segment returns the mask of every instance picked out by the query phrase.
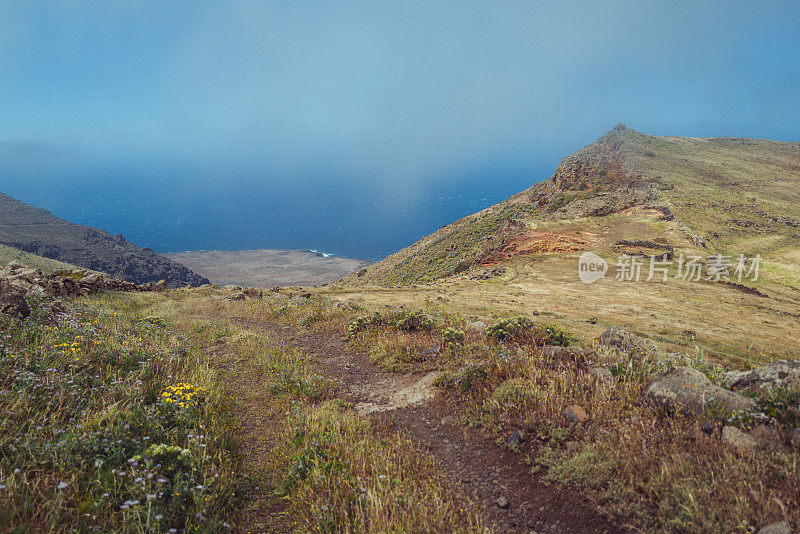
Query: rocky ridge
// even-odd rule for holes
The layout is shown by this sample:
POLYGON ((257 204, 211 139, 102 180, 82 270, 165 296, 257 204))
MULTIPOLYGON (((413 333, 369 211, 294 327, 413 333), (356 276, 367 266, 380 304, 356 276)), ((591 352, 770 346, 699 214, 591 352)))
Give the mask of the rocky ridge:
POLYGON ((17 262, 12 262, 0 271, 0 312, 23 319, 29 316, 31 312, 24 297, 30 295, 61 297, 75 297, 103 290, 114 291, 140 292, 145 291, 164 291, 167 287, 166 282, 161 280, 154 284, 148 283, 139 285, 110 277, 100 273, 80 271, 61 272, 46 276, 41 270, 28 267, 17 262))
POLYGON ((102 230, 70 223, 42 209, 35 208, 0 192, 0 243, 29 253, 75 265, 86 269, 108 273, 117 279, 140 284, 164 280, 169 287, 197 286, 210 282, 206 278, 196 274, 183 265, 160 255, 151 249, 144 247, 138 247, 128 241, 120 234, 112 235, 102 230))

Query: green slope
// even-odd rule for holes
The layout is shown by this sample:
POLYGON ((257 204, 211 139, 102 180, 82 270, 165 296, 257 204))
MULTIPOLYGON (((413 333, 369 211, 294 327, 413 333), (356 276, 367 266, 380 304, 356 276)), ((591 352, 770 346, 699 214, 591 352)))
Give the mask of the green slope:
POLYGON ((565 158, 557 167, 552 177, 501 203, 448 225, 371 267, 359 276, 347 277, 346 283, 396 285, 427 282, 464 271, 488 258, 522 231, 555 221, 581 221, 581 231, 592 232, 604 218, 632 207, 656 208, 677 219, 686 233, 709 253, 746 254, 750 256, 759 253, 770 261, 768 268, 777 273, 784 272, 796 279, 800 241, 800 144, 749 139, 721 138, 710 139, 650 136, 619 125, 596 142, 565 158))
POLYGON ((71 264, 43 257, 4 245, 0 245, 0 267, 4 266, 10 262, 15 260, 27 266, 39 269, 46 274, 51 274, 58 270, 80 270, 80 268, 71 264))

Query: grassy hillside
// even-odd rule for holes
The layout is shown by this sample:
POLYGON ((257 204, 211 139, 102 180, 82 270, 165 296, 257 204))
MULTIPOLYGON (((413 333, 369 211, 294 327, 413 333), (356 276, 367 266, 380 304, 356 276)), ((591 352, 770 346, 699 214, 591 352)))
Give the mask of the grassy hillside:
MULTIPOLYGON (((717 252, 731 255, 760 253, 773 264, 767 270, 789 284, 798 273, 796 251, 800 241, 800 143, 724 138, 707 139, 648 136, 620 125, 591 145, 564 159, 550 178, 501 203, 445 227, 366 270, 361 276, 348 277, 347 282, 395 285, 428 282, 465 271, 478 264, 503 259, 521 250, 523 254, 560 249, 547 242, 586 241, 559 231, 559 225, 568 225, 577 232, 591 235, 608 226, 604 219, 632 208, 659 210, 661 217, 678 220, 678 231, 689 239, 667 239, 686 253, 699 246, 706 254, 717 252), (544 226, 553 230, 546 235, 535 232, 544 226)), ((653 239, 657 234, 642 228, 628 229, 614 225, 620 240, 624 234, 635 234, 641 239, 653 239)), ((581 249, 598 249, 590 240, 581 249)))
MULTIPOLYGON (((105 293, 71 300, 75 315, 54 325, 45 319, 45 302, 34 302, 34 317, 23 323, 0 314, 2 388, 14 394, 0 396, 6 424, 0 427, 0 521, 24 531, 68 532, 70 528, 108 532, 220 531, 305 532, 429 532, 544 531, 558 520, 562 532, 616 532, 631 529, 650 532, 748 532, 778 520, 798 521, 798 450, 785 442, 785 432, 800 423, 799 415, 781 403, 798 401, 794 393, 753 398, 776 418, 768 447, 742 454, 719 437, 722 424, 753 429, 747 417, 732 423, 713 411, 698 418, 674 416, 645 401, 643 391, 667 365, 689 365, 716 381, 726 368, 747 368, 777 356, 763 353, 747 360, 727 359, 685 345, 669 356, 617 349, 592 342, 597 325, 554 315, 533 317, 528 330, 514 333, 495 319, 510 315, 504 303, 491 304, 481 313, 492 328, 481 331, 468 328, 474 318, 454 292, 444 300, 416 298, 426 316, 392 306, 407 294, 365 288, 346 305, 333 289, 321 290, 309 299, 271 292, 261 300, 229 300, 227 291, 210 288, 134 294, 105 293), (572 423, 561 414, 564 406, 584 407, 587 419, 572 423), (543 343, 568 346, 555 356, 541 349, 543 343), (601 385, 591 370, 601 368, 611 377, 601 385)), ((755 310, 751 323, 771 315, 755 310)), ((418 288, 433 297, 437 288, 418 288)))
POLYGON ((102 230, 76 225, 58 218, 44 210, 30 206, 0 192, 0 243, 35 255, 68 263, 84 268, 108 273, 122 280, 138 283, 155 282, 163 279, 172 287, 209 283, 207 279, 194 273, 184 266, 161 256, 151 249, 137 247, 126 240, 120 235, 113 236, 102 230))
POLYGON ((3 266, 12 261, 17 261, 30 267, 39 269, 46 274, 51 274, 56 271, 61 270, 80 270, 77 266, 43 257, 4 245, 0 245, 0 266, 3 266))

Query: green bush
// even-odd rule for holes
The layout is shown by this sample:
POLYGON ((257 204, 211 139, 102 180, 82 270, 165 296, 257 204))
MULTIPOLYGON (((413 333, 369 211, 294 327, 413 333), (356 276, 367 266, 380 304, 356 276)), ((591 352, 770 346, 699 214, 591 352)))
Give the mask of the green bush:
POLYGON ((524 333, 528 332, 533 328, 534 324, 531 320, 523 316, 518 317, 502 319, 495 324, 490 326, 486 330, 486 335, 491 338, 501 341, 510 341, 521 337, 524 333))
POLYGON ((533 337, 535 342, 539 345, 546 345, 569 346, 573 338, 570 333, 554 325, 542 324, 534 326, 533 330, 533 337))
POLYGON ((549 345, 568 346, 572 340, 572 335, 558 326, 547 324, 536 324, 527 317, 519 316, 520 317, 502 319, 495 324, 490 326, 486 330, 487 336, 498 341, 516 341, 521 342, 525 341, 539 345, 549 345))
POLYGON ((488 377, 488 372, 484 365, 479 363, 480 364, 469 364, 458 373, 456 380, 456 384, 461 392, 469 392, 478 385, 486 381, 488 377))
POLYGON ((383 317, 379 312, 375 312, 373 316, 363 316, 349 323, 347 333, 345 339, 354 339, 359 333, 371 328, 379 327, 390 328, 405 332, 422 331, 431 331, 434 326, 434 322, 420 310, 408 311, 402 310, 383 317))
POLYGON ((460 346, 462 346, 465 340, 465 335, 463 331, 457 330, 450 327, 446 327, 442 332, 442 339, 443 343, 449 350, 453 350, 460 346))
POLYGON ((385 321, 379 312, 375 312, 374 316, 362 316, 353 321, 348 324, 347 333, 345 337, 347 339, 353 339, 361 332, 366 330, 371 327, 384 325, 385 321))
POLYGON ((434 326, 433 321, 420 310, 410 312, 402 311, 397 313, 389 320, 389 324, 398 330, 406 332, 417 331, 431 331, 434 326))

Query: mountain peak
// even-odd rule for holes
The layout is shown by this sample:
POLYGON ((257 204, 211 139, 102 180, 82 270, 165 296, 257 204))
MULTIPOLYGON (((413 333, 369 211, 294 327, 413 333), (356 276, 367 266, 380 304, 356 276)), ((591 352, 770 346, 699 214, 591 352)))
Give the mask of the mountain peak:
MULTIPOLYGON (((520 253, 529 254, 590 248, 593 241, 577 237, 574 233, 562 234, 555 230, 567 226, 594 235, 615 235, 621 240, 633 238, 670 240, 676 249, 698 247, 702 250, 726 250, 738 253, 765 253, 800 244, 800 152, 796 143, 724 138, 710 139, 650 136, 619 124, 596 141, 562 160, 550 178, 496 205, 455 222, 369 268, 355 283, 403 284, 429 281, 469 270, 475 265, 520 253), (639 222, 627 229, 627 222, 610 231, 608 216, 643 210, 657 218, 674 222, 668 231, 660 224, 639 222), (763 176, 781 177, 765 183, 763 176)), ((611 246, 601 240, 599 247, 611 246)))

